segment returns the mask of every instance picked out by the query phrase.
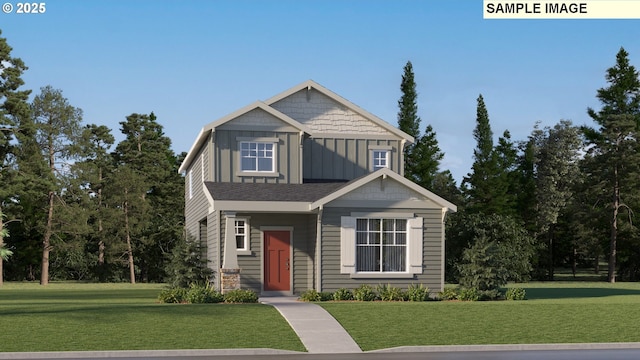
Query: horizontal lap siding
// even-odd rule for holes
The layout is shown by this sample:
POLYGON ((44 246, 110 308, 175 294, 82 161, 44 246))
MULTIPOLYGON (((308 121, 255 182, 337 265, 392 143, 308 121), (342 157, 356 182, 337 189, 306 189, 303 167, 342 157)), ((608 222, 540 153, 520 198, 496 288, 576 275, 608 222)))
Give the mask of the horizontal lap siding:
MULTIPOLYGON (((236 213, 237 218, 249 217, 250 228, 250 245, 251 255, 238 255, 238 263, 241 270, 241 288, 250 289, 260 293, 262 289, 262 238, 261 227, 281 227, 293 227, 293 236, 292 240, 293 250, 291 268, 293 272, 293 293, 299 293, 313 287, 313 267, 312 260, 314 256, 315 242, 315 228, 310 228, 309 224, 315 224, 316 215, 294 214, 272 214, 236 213)), ((224 227, 224 219, 219 223, 224 227)))
POLYGON ((208 262, 207 265, 213 272, 211 281, 216 284, 218 283, 219 279, 218 272, 220 267, 220 263, 218 259, 220 258, 219 253, 220 248, 219 247, 218 236, 219 238, 218 229, 218 213, 219 212, 215 211, 208 215, 207 224, 207 258, 208 262))
POLYGON ((209 203, 203 191, 203 173, 206 179, 208 167, 208 154, 207 147, 203 146, 186 173, 185 184, 185 227, 188 240, 200 240, 200 222, 208 218, 209 203), (190 180, 192 188, 192 197, 190 197, 189 190, 189 184, 190 180))
POLYGON ((416 216, 424 218, 423 231, 423 273, 418 275, 413 279, 351 279, 350 274, 340 274, 340 232, 341 216, 350 216, 352 212, 391 212, 387 209, 330 208, 325 206, 323 217, 321 260, 322 264, 322 291, 334 291, 342 287, 353 289, 362 284, 369 284, 373 286, 380 284, 388 284, 399 287, 406 288, 411 284, 422 284, 429 287, 432 292, 441 291, 442 268, 441 251, 443 251, 441 240, 441 209, 413 211, 409 209, 397 210, 401 212, 413 212, 416 216))

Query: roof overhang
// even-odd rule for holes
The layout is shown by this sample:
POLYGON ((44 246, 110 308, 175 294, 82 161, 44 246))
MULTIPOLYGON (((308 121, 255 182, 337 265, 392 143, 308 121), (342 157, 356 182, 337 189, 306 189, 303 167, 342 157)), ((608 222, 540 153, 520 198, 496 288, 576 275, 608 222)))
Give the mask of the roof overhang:
POLYGON ((426 189, 418 185, 398 174, 386 168, 384 168, 377 171, 350 182, 343 187, 310 204, 310 208, 314 209, 322 207, 335 200, 336 200, 354 190, 377 179, 381 179, 383 180, 389 178, 416 192, 449 212, 457 212, 457 206, 426 189))
POLYGON ((302 124, 283 113, 273 108, 261 101, 258 101, 246 106, 211 123, 202 128, 200 132, 181 165, 178 172, 181 173, 187 170, 195 158, 200 149, 209 137, 211 133, 216 131, 217 128, 253 110, 260 109, 298 130, 302 133, 312 135, 311 130, 306 126, 302 124))
POLYGON ((308 90, 314 89, 326 96, 373 122, 401 139, 403 139, 410 143, 414 143, 415 139, 410 135, 393 126, 375 115, 367 111, 339 95, 326 88, 312 80, 308 80, 270 98, 264 102, 269 106, 297 92, 305 89, 308 90))
POLYGON ((242 201, 220 200, 216 200, 215 203, 216 209, 223 211, 252 212, 266 213, 264 212, 273 213, 313 213, 315 209, 311 209, 308 202, 269 201, 242 201))

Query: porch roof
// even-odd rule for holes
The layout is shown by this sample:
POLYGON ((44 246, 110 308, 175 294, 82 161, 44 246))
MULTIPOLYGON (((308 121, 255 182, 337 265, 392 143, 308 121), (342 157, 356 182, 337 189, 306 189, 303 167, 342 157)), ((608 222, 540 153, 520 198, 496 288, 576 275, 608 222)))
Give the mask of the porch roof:
POLYGON ((205 182, 206 187, 214 200, 229 201, 260 201, 303 202, 310 203, 318 200, 345 186, 346 182, 307 183, 299 184, 246 183, 231 183, 205 182))

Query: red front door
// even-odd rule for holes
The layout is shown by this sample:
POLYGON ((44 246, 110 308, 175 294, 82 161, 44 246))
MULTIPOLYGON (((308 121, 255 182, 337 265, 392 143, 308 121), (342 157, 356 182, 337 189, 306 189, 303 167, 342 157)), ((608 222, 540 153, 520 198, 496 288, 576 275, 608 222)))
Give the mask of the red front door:
POLYGON ((290 291, 290 231, 272 230, 274 231, 264 231, 264 264, 265 268, 264 281, 264 291, 290 291))

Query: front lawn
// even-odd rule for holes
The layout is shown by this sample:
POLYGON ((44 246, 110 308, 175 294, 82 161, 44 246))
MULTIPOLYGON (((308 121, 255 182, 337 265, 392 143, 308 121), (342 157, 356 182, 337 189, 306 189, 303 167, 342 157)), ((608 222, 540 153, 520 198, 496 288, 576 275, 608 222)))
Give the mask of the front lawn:
POLYGON ((0 290, 0 352, 111 350, 212 349, 237 348, 269 348, 304 351, 304 347, 288 324, 273 307, 259 304, 244 304, 240 305, 218 304, 182 305, 157 303, 156 298, 163 285, 135 284, 86 284, 52 283, 46 287, 25 283, 6 283, 0 290))
POLYGON ((341 323, 363 350, 370 350, 401 346, 472 344, 524 344, 549 343, 622 342, 640 342, 640 284, 636 283, 543 283, 521 284, 517 286, 526 288, 528 300, 524 301, 395 303, 391 302, 369 302, 319 303, 341 323))

